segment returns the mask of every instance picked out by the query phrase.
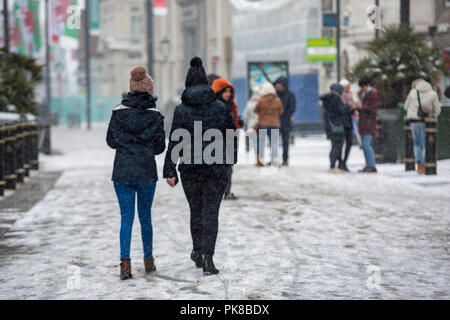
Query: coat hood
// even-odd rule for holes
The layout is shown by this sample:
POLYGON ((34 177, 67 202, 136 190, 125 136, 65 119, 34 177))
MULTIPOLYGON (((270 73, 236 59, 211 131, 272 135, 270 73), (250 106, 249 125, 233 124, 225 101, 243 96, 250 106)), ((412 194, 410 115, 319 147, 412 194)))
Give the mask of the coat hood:
POLYGON ((194 107, 200 107, 205 106, 212 103, 212 102, 216 101, 216 95, 214 91, 207 85, 199 85, 188 88, 183 92, 181 100, 184 105, 194 107))
POLYGON ((274 83, 275 86, 277 83, 281 83, 285 88, 287 92, 289 89, 289 78, 286 76, 280 76, 274 83))
POLYGON ((261 96, 263 96, 267 95, 272 94, 276 95, 277 93, 275 87, 271 83, 267 82, 263 85, 263 86, 260 92, 261 96))
POLYGON ((155 108, 156 106, 156 100, 152 95, 147 92, 131 92, 126 94, 125 94, 122 99, 122 105, 126 106, 127 107, 138 109, 144 109, 155 108))
POLYGON ((334 91, 340 94, 341 95, 342 95, 344 91, 344 87, 341 85, 337 83, 335 83, 330 86, 330 90, 334 91))
POLYGON ((433 89, 431 85, 431 84, 426 81, 422 80, 417 83, 415 87, 420 93, 425 93, 429 91, 432 91, 433 89))
POLYGON ((214 81, 212 85, 212 89, 215 93, 216 95, 220 92, 228 87, 229 87, 232 89, 232 93, 231 100, 234 100, 235 98, 235 90, 233 86, 230 82, 225 79, 221 78, 214 81))
POLYGON ((327 108, 330 103, 333 103, 342 99, 335 93, 331 92, 323 95, 319 98, 322 102, 325 108, 327 108))
POLYGON ((125 131, 134 134, 138 134, 149 129, 149 126, 155 130, 159 119, 164 118, 156 107, 156 99, 148 93, 144 92, 136 92, 124 95, 121 106, 118 107, 113 111, 119 113, 117 119, 120 128, 125 131))

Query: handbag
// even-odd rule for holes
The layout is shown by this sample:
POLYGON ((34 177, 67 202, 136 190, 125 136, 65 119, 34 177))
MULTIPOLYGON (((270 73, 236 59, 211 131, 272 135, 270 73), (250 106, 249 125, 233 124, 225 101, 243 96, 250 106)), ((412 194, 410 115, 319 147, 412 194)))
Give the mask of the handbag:
POLYGON ((331 122, 330 123, 331 129, 331 133, 334 134, 345 134, 345 130, 344 125, 340 124, 342 125, 336 125, 331 122))
POLYGON ((420 95, 419 91, 416 88, 417 93, 419 106, 418 111, 418 117, 422 119, 423 121, 428 115, 428 114, 424 112, 422 107, 420 95))

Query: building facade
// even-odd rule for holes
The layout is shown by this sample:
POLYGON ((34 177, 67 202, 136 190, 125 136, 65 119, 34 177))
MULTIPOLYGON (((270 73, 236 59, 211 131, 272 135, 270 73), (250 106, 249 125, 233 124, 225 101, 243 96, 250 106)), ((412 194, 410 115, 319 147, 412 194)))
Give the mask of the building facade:
POLYGON ((156 91, 160 98, 160 103, 164 110, 169 109, 166 113, 170 116, 171 108, 178 100, 183 87, 190 60, 195 56, 201 57, 204 63, 205 68, 208 73, 215 73, 226 78, 231 78, 231 68, 232 58, 230 49, 231 41, 231 9, 229 1, 217 0, 167 0, 168 10, 167 15, 154 17, 154 52, 155 58, 154 62, 155 78, 157 84, 156 91))

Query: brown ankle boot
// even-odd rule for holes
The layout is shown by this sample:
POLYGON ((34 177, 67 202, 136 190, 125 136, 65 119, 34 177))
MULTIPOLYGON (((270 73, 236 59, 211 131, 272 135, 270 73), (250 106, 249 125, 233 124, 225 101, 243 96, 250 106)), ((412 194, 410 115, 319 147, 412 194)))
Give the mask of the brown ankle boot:
POLYGON ((131 271, 131 260, 122 260, 120 266, 120 278, 121 280, 125 280, 133 278, 131 271))
POLYGON ((256 166, 259 167, 264 167, 264 165, 261 160, 260 157, 257 157, 257 159, 256 166))
POLYGON ((418 163, 417 166, 417 172, 421 175, 425 174, 426 172, 425 166, 421 163, 418 163))
POLYGON ((152 273, 156 271, 156 267, 154 263, 154 258, 150 259, 144 259, 144 264, 146 273, 152 273))

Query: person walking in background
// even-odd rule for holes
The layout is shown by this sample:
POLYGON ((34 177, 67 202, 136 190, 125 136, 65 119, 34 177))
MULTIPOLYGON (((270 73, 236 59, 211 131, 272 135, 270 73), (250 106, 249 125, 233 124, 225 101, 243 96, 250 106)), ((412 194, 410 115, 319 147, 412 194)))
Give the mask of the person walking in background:
POLYGON ((237 163, 238 142, 237 137, 233 137, 233 141, 228 141, 226 131, 231 130, 236 131, 236 126, 233 117, 225 105, 217 99, 216 95, 209 85, 202 60, 197 57, 192 59, 186 79, 186 88, 182 96, 182 103, 176 107, 170 135, 171 138, 165 160, 163 175, 169 185, 174 188, 178 182, 177 165, 179 171, 184 192, 190 207, 190 227, 193 244, 191 258, 198 268, 203 268, 204 275, 213 275, 219 273, 214 264, 213 260, 218 232, 219 210, 225 191, 229 182, 232 166, 227 156, 228 146, 233 145, 232 162, 237 163), (213 129, 221 131, 225 148, 220 153, 221 163, 216 161, 212 164, 203 157, 205 149, 213 142, 195 141, 194 127, 199 120, 202 125, 202 137, 207 130, 213 129), (182 150, 178 155, 174 148, 180 143, 172 140, 175 132, 180 130, 189 131, 191 140, 181 142, 187 145, 190 151, 186 156, 182 150), (200 143, 203 147, 197 151, 195 145, 200 143))
POLYGON ((363 149, 366 163, 366 167, 358 172, 365 173, 377 173, 375 155, 372 145, 373 140, 376 133, 377 117, 380 99, 380 96, 377 90, 371 86, 371 80, 366 76, 359 81, 359 85, 361 89, 361 93, 362 103, 357 103, 357 108, 359 111, 359 118, 358 129, 362 139, 363 149))
POLYGON ((350 114, 353 110, 349 105, 345 105, 341 97, 344 91, 344 87, 336 83, 330 87, 331 92, 320 97, 320 99, 328 116, 330 131, 330 135, 332 147, 330 153, 330 173, 344 173, 345 171, 336 167, 336 164, 341 161, 342 151, 346 131, 345 128, 347 122, 350 114))
POLYGON ((153 254, 153 232, 151 214, 151 210, 158 177, 155 156, 164 152, 165 146, 164 118, 156 107, 156 100, 153 95, 153 81, 144 67, 138 66, 131 70, 130 92, 123 97, 122 104, 114 110, 108 128, 106 140, 109 147, 116 150, 112 179, 119 203, 121 215, 120 244, 120 279, 124 280, 132 278, 130 251, 133 224, 135 215, 135 201, 137 194, 138 209, 144 253, 144 264, 146 272, 150 273, 156 271, 153 254))
MULTIPOLYGON (((258 116, 258 126, 259 130, 257 148, 257 165, 260 166, 265 165, 261 162, 264 158, 265 141, 266 135, 265 137, 266 130, 268 135, 271 151, 271 160, 270 165, 279 166, 278 154, 279 150, 279 145, 273 141, 273 133, 280 132, 281 123, 280 118, 284 111, 283 104, 279 97, 277 95, 274 86, 267 81, 263 86, 260 97, 255 107, 254 111, 258 116)), ((279 142, 279 139, 275 140, 279 142)))
POLYGON ((407 117, 410 122, 413 136, 414 146, 414 153, 418 168, 418 174, 425 174, 426 152, 426 127, 425 118, 429 117, 438 118, 441 111, 441 106, 438 95, 432 88, 432 85, 427 81, 421 78, 414 81, 412 85, 412 89, 409 94, 405 103, 404 107, 407 113, 407 117))
MULTIPOLYGON (((212 85, 212 88, 215 93, 218 100, 224 103, 234 120, 237 129, 241 129, 240 128, 241 121, 238 112, 238 107, 235 101, 235 90, 231 83, 224 79, 215 79, 212 85)), ((229 182, 225 191, 224 200, 239 200, 231 191, 232 183, 232 170, 231 172, 229 182)))
POLYGON ((347 162, 350 154, 353 143, 354 126, 354 122, 356 122, 356 119, 354 119, 355 114, 354 110, 356 109, 356 104, 353 99, 353 96, 351 90, 351 84, 348 80, 344 79, 339 83, 344 89, 341 97, 343 101, 344 105, 349 105, 352 111, 345 117, 344 126, 345 132, 344 137, 345 135, 345 148, 343 158, 339 162, 338 168, 343 171, 350 172, 347 166, 347 162))
POLYGON ((284 111, 281 115, 281 132, 283 148, 283 166, 288 166, 289 162, 289 148, 290 138, 292 127, 292 119, 294 114, 296 110, 296 98, 294 94, 289 90, 289 81, 288 77, 284 76, 280 76, 274 83, 277 93, 283 104, 284 111))
POLYGON ((261 96, 260 95, 261 88, 257 86, 253 88, 253 94, 248 102, 246 107, 243 113, 243 117, 245 121, 244 129, 247 135, 252 141, 253 146, 255 154, 257 158, 256 166, 264 166, 258 158, 257 146, 258 140, 258 120, 259 118, 257 113, 255 113, 255 108, 258 101, 261 96))
POLYGON ((450 86, 448 86, 445 91, 444 94, 446 98, 447 96, 447 99, 450 99, 450 86))

